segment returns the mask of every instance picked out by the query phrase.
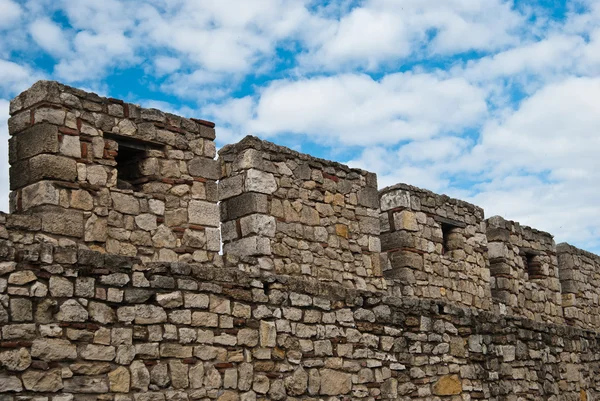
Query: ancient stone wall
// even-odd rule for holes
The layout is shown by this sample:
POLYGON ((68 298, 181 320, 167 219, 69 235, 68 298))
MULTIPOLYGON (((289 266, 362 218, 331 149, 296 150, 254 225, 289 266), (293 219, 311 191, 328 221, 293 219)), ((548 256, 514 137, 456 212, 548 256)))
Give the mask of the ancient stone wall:
POLYGON ((389 260, 384 272, 391 293, 398 296, 411 296, 420 298, 443 299, 460 304, 487 310, 491 307, 489 270, 487 264, 485 227, 483 221, 484 214, 482 209, 471 204, 404 184, 399 184, 380 191, 381 211, 380 217, 382 230, 381 239, 383 251, 387 253, 389 260))
MULTIPOLYGON (((596 333, 509 317, 442 302, 385 296, 381 293, 348 289, 336 284, 308 282, 305 278, 244 272, 243 266, 154 262, 91 251, 81 245, 51 242, 41 233, 31 233, 31 242, 23 232, 0 240, 0 322, 0 390, 3 400, 211 400, 355 399, 359 400, 504 399, 597 399, 600 382, 600 347, 596 333)), ((246 263, 257 263, 248 257, 246 263)))
POLYGON ((401 183, 377 192, 375 174, 309 156, 251 137, 220 150, 220 161, 214 161, 213 123, 190 120, 90 94, 52 82, 39 82, 11 103, 11 214, 0 213, 0 401, 156 401, 209 400, 232 401, 277 400, 588 400, 600 400, 600 349, 597 268, 600 258, 565 244, 555 247, 550 235, 495 216, 485 221, 482 208, 401 183), (219 222, 222 226, 223 255, 219 254, 219 222))
POLYGON ((247 137, 237 144, 227 146, 219 151, 223 176, 220 182, 220 188, 223 246, 224 253, 239 256, 262 256, 256 268, 280 274, 311 277, 321 281, 334 282, 353 288, 377 290, 384 289, 381 271, 377 187, 376 176, 371 173, 313 157, 252 137, 247 137))
POLYGON ((487 219, 488 254, 490 265, 492 295, 498 312, 527 317, 532 320, 559 323, 564 323, 563 316, 561 288, 555 247, 552 235, 504 219, 498 216, 487 219))
POLYGON ((40 81, 12 101, 10 107, 9 132, 11 136, 9 143, 10 181, 11 190, 10 199, 11 211, 19 215, 9 216, 8 227, 23 227, 57 236, 66 236, 100 251, 129 256, 139 256, 145 260, 182 261, 211 261, 220 248, 216 181, 220 175, 215 157, 214 124, 200 120, 190 120, 153 109, 146 109, 115 99, 104 98, 53 82, 40 81))
POLYGON ((597 330, 600 326, 600 256, 585 251, 565 243, 557 244, 558 263, 562 293, 562 303, 565 320, 571 325, 584 328, 597 330))

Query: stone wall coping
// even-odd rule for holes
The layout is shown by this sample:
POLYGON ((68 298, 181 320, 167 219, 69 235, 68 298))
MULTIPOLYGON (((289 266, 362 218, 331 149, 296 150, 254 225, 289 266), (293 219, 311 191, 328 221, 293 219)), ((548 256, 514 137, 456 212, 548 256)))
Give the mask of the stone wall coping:
MULTIPOLYGON (((486 223, 493 221, 500 221, 504 224, 511 224, 517 226, 523 230, 523 231, 531 233, 533 235, 537 235, 547 237, 550 239, 554 239, 554 235, 548 232, 524 225, 516 221, 506 219, 501 216, 495 215, 485 219, 486 223)), ((516 231, 505 228, 512 232, 516 231)))
POLYGON ((594 260, 596 263, 600 264, 600 255, 595 254, 591 252, 581 249, 568 243, 564 242, 556 245, 556 249, 557 253, 569 253, 573 254, 587 257, 594 260))
POLYGON ((166 123, 167 121, 178 120, 186 121, 183 128, 189 132, 200 133, 200 125, 213 130, 215 123, 210 121, 194 118, 188 118, 164 112, 154 108, 145 108, 138 105, 114 98, 101 96, 93 92, 89 92, 54 81, 46 80, 40 80, 35 83, 28 89, 21 93, 10 102, 10 115, 12 116, 23 110, 39 104, 49 103, 54 104, 70 104, 60 97, 61 93, 65 93, 76 96, 76 97, 93 103, 127 105, 129 106, 129 118, 138 119, 144 121, 150 121, 158 123, 166 123))
POLYGON ((463 207, 470 211, 479 211, 483 214, 484 210, 480 207, 466 201, 451 197, 445 194, 439 194, 429 190, 422 188, 403 183, 398 183, 391 186, 385 187, 379 190, 379 195, 380 197, 385 194, 397 190, 402 190, 420 194, 421 195, 430 196, 436 198, 442 198, 444 203, 447 203, 458 206, 463 207))
POLYGON ((337 162, 316 157, 309 154, 299 152, 283 146, 264 140, 252 135, 248 135, 237 143, 226 145, 218 151, 219 156, 223 156, 233 154, 238 154, 247 149, 253 149, 266 152, 286 155, 308 161, 309 163, 321 168, 330 167, 346 172, 354 172, 361 175, 374 174, 368 171, 356 168, 352 168, 344 164, 337 162))

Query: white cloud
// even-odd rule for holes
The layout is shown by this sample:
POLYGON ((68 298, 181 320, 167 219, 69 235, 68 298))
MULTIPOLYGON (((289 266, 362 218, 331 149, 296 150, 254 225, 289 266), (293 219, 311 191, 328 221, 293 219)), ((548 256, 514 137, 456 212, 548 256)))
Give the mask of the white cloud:
POLYGON ((0 29, 9 27, 16 23, 20 18, 23 12, 21 7, 18 4, 11 0, 0 0, 0 29))
POLYGON ((69 50, 69 43, 61 28, 54 22, 47 18, 42 18, 33 22, 29 27, 30 33, 37 44, 43 49, 52 55, 59 56, 66 55, 69 50))
POLYGON ((377 68, 381 64, 389 63, 398 64, 409 55, 453 54, 473 50, 487 51, 518 43, 520 39, 516 31, 525 21, 523 15, 512 9, 512 2, 497 0, 489 0, 484 2, 453 0, 441 2, 436 0, 408 0, 400 2, 393 0, 369 0, 338 19, 330 19, 328 30, 318 31, 308 28, 304 33, 310 52, 302 59, 305 65, 321 66, 330 69, 339 69, 346 63, 371 69, 377 68))
MULTIPOLYGON (((265 136, 272 136, 282 133, 304 134, 320 142, 354 145, 377 143, 393 144, 406 139, 424 139, 445 132, 451 132, 479 122, 486 114, 485 93, 460 78, 443 79, 430 74, 397 73, 388 75, 379 80, 360 74, 349 74, 298 80, 285 80, 273 82, 261 92, 252 110, 246 111, 247 115, 254 115, 253 119, 240 126, 248 131, 265 136)), ((224 103, 221 107, 228 108, 230 103, 224 103)))
POLYGON ((170 74, 178 70, 181 66, 181 61, 177 58, 173 57, 159 56, 154 59, 154 64, 158 75, 161 76, 166 74, 170 74))
POLYGON ((24 90, 35 81, 41 78, 41 74, 32 71, 28 66, 22 65, 9 61, 0 59, 0 95, 5 96, 14 96, 23 90, 24 90))

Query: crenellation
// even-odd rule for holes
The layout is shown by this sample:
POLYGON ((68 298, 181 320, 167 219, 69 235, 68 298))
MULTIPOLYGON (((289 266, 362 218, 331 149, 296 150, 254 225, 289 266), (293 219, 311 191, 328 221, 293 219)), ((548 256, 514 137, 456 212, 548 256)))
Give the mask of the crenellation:
POLYGON ((11 172, 10 214, 0 213, 0 401, 105 401, 408 400, 594 400, 600 398, 599 275, 600 257, 563 243, 556 246, 551 235, 496 216, 484 220, 483 208, 402 183, 378 191, 376 174, 300 153, 251 136, 221 149, 215 161, 215 125, 205 120, 184 118, 42 80, 11 102, 9 153, 11 172))
POLYGON ((498 216, 487 219, 488 254, 490 266, 492 295, 495 301, 494 305, 500 313, 505 313, 523 316, 538 321, 546 321, 564 324, 562 302, 561 287, 555 246, 552 235, 524 226, 512 221, 508 221, 498 216))
POLYGON ((565 321, 569 324, 578 327, 590 329, 597 329, 600 325, 600 256, 585 251, 565 243, 560 243, 556 247, 560 280, 562 291, 562 303, 565 321))
POLYGON ((486 257, 487 245, 483 220, 483 210, 471 204, 404 184, 399 184, 379 191, 381 206, 380 220, 382 227, 381 242, 383 251, 387 253, 388 262, 384 271, 390 293, 399 296, 407 296, 423 298, 441 299, 486 310, 491 308, 490 280, 486 257))
POLYGON ((223 177, 219 180, 224 255, 262 257, 260 268, 274 273, 304 276, 321 281, 334 282, 354 288, 380 290, 384 285, 381 275, 378 206, 375 175, 365 171, 349 168, 338 163, 315 158, 253 137, 247 137, 237 144, 225 146, 219 153, 223 177))
POLYGON ((70 236, 98 250, 130 256, 140 256, 146 260, 193 261, 214 260, 220 248, 216 180, 220 177, 214 142, 214 124, 201 120, 190 120, 154 109, 145 109, 116 99, 104 98, 53 82, 41 81, 12 101, 11 107, 10 139, 11 185, 11 212, 41 216, 41 230, 50 234, 70 236))

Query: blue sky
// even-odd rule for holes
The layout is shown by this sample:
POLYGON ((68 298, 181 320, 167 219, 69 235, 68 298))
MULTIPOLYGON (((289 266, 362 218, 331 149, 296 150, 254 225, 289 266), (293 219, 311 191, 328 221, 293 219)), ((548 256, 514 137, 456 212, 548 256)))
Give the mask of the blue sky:
POLYGON ((8 193, 6 152, 8 101, 38 79, 52 79, 146 106, 216 121, 219 147, 251 134, 325 158, 340 161, 378 173, 380 187, 404 182, 465 199, 485 208, 487 216, 498 215, 554 234, 557 242, 565 241, 600 254, 600 0, 553 1, 453 0, 351 0, 329 1, 299 0, 109 0, 99 1, 33 0, 0 0, 0 193, 5 211, 8 193))

